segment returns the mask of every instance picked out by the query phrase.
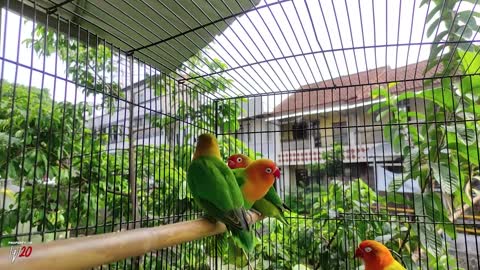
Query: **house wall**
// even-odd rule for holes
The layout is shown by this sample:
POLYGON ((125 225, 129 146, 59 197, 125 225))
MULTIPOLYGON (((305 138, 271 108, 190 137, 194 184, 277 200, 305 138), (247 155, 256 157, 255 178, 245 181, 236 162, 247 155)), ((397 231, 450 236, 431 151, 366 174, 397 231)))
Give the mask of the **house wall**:
MULTIPOLYGON (((301 120, 293 118, 286 120, 281 124, 282 136, 282 149, 314 148, 313 136, 317 133, 321 136, 321 141, 322 147, 333 145, 333 135, 339 135, 339 129, 333 127, 333 123, 345 122, 346 126, 342 129, 348 133, 348 137, 343 141, 344 145, 369 144, 380 143, 384 142, 383 132, 389 120, 389 114, 377 120, 378 112, 369 112, 370 106, 364 106, 341 112, 331 112, 323 114, 306 115, 301 119, 308 122, 319 122, 319 130, 310 130, 316 128, 310 125, 307 139, 293 139, 293 125, 295 121, 300 122, 301 120)), ((416 105, 419 111, 423 111, 424 105, 417 100, 417 106, 412 99, 409 103, 412 110, 416 105)), ((414 118, 409 121, 413 123, 417 122, 414 118)))
MULTIPOLYGON (((333 136, 339 134, 339 129, 333 127, 333 122, 346 122, 346 127, 341 129, 348 133, 347 139, 343 139, 344 149, 355 149, 365 152, 354 152, 358 158, 344 160, 344 174, 341 176, 345 179, 361 178, 373 188, 377 186, 375 181, 388 181, 383 176, 389 173, 380 174, 376 172, 386 170, 385 166, 391 166, 391 164, 401 164, 395 160, 400 157, 399 153, 393 152, 391 144, 384 136, 384 132, 390 119, 390 115, 385 114, 381 119, 377 117, 381 111, 369 112, 371 105, 340 111, 322 114, 305 115, 302 119, 296 118, 284 119, 281 127, 282 133, 281 150, 282 156, 280 164, 288 168, 289 173, 288 186, 295 188, 298 179, 295 171, 300 168, 308 168, 309 164, 323 161, 314 161, 313 155, 319 156, 333 144, 333 136), (307 139, 293 140, 292 125, 295 121, 299 122, 303 120, 309 122, 307 139), (315 147, 315 134, 321 134, 321 147, 315 147), (311 126, 314 121, 319 122, 319 127, 311 126)), ((404 108, 409 106, 411 110, 415 110, 424 113, 424 100, 408 100, 404 108)), ((419 120, 412 118, 408 121, 412 125, 418 126, 419 120)))
POLYGON ((268 122, 263 118, 259 118, 261 119, 243 120, 241 122, 241 127, 238 131, 238 138, 248 145, 249 148, 254 150, 257 152, 262 153, 263 157, 268 158, 274 160, 277 154, 280 149, 279 144, 280 131, 280 127, 274 123, 268 122))
MULTIPOLYGON (((331 112, 333 113, 311 115, 307 115, 301 119, 309 123, 308 124, 307 139, 294 139, 293 130, 294 129, 293 125, 295 121, 299 122, 302 120, 296 119, 290 119, 280 125, 282 132, 281 140, 282 142, 282 150, 289 150, 301 148, 303 149, 315 147, 314 135, 319 134, 321 139, 320 140, 322 147, 333 145, 333 136, 334 134, 338 135, 340 130, 332 128, 333 123, 340 122, 347 122, 348 126, 348 114, 337 112, 331 112), (312 126, 311 122, 316 122, 320 125, 317 127, 312 126)), ((347 141, 344 143, 348 143, 348 139, 347 141)))

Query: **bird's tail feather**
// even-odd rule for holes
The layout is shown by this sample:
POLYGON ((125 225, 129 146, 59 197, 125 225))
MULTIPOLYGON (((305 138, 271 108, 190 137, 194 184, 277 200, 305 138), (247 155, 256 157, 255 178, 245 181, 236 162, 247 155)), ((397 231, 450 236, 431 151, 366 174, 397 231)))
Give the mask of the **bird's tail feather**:
POLYGON ((290 225, 289 223, 283 214, 281 214, 276 218, 285 225, 289 226, 290 225))
POLYGON ((289 208, 284 202, 282 205, 283 208, 291 212, 292 212, 291 208, 289 208))
POLYGON ((229 263, 232 263, 238 267, 243 267, 247 266, 247 269, 253 269, 250 263, 250 257, 248 253, 243 248, 236 244, 234 237, 232 237, 228 239, 229 244, 228 247, 228 259, 229 263))
POLYGON ((255 230, 251 229, 250 231, 242 230, 232 230, 232 237, 236 245, 237 245, 244 250, 247 254, 251 253, 254 249, 255 245, 255 238, 256 238, 254 234, 255 230))

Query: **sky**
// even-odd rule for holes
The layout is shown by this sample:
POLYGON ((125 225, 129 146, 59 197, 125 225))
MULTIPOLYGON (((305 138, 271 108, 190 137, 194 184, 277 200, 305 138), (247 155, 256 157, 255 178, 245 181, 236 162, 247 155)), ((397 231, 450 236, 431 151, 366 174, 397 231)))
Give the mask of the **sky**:
MULTIPOLYGON (((333 0, 327 1, 305 0, 295 0, 248 12, 236 21, 222 34, 217 37, 209 53, 210 58, 220 57, 229 67, 248 66, 224 73, 236 82, 229 95, 237 96, 298 89, 302 85, 312 83, 383 66, 398 67, 424 60, 428 57, 429 45, 390 46, 396 44, 406 44, 432 41, 424 33, 427 5, 419 8, 420 0, 387 1, 383 0, 333 0)), ((5 25, 5 10, 2 10, 2 19, 0 47, 0 54, 13 62, 18 62, 26 66, 32 66, 38 70, 31 73, 27 68, 4 61, 0 66, 0 72, 6 80, 28 85, 31 77, 31 86, 48 88, 52 92, 55 87, 54 98, 59 101, 67 100, 71 102, 85 99, 80 91, 75 91, 75 85, 57 79, 54 87, 55 79, 51 76, 42 76, 43 58, 34 54, 32 60, 31 51, 22 41, 30 36, 33 26, 31 22, 23 23, 18 15, 10 12, 5 25), (6 25, 6 38, 4 35, 6 25)), ((45 59, 45 71, 65 79, 65 64, 52 56, 45 59)), ((280 97, 268 97, 268 110, 281 101, 280 97)), ((462 3, 460 9, 472 9, 472 4, 462 3)), ((257 7, 274 2, 262 0, 257 7)), ((94 101, 91 97, 86 101, 94 101)))

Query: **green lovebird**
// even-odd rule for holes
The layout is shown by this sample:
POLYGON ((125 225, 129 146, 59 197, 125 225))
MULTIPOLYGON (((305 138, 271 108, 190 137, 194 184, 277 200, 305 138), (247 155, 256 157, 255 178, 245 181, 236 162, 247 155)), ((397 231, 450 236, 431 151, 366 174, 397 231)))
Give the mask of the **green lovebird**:
POLYGON ((195 202, 205 211, 210 218, 223 222, 231 233, 233 238, 238 245, 243 249, 250 252, 254 249, 254 237, 253 230, 248 223, 246 210, 243 205, 244 201, 241 191, 236 181, 234 174, 222 160, 220 154, 217 140, 214 135, 206 133, 199 136, 195 152, 190 165, 187 171, 187 182, 195 202))
MULTIPOLYGON (((291 211, 285 203, 283 203, 273 186, 271 186, 265 196, 254 203, 252 208, 260 213, 264 216, 273 217, 285 224, 288 225, 288 223, 284 216, 284 213, 286 210, 291 211)), ((241 168, 245 168, 250 165, 253 161, 247 156, 242 154, 236 154, 229 157, 227 161, 228 166, 236 172, 235 168, 236 169, 241 168)), ((238 182, 239 177, 236 177, 238 182)))

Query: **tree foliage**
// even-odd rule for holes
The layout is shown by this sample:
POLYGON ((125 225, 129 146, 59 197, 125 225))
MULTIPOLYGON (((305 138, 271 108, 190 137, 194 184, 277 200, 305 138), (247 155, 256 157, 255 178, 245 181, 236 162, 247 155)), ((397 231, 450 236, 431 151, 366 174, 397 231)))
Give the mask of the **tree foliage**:
MULTIPOLYGON (((410 225, 408 233, 414 233, 417 237, 410 236, 408 243, 418 241, 432 260, 430 267, 438 267, 442 269, 453 266, 453 258, 448 258, 445 237, 456 238, 456 232, 453 224, 455 212, 467 205, 472 208, 472 196, 478 193, 473 184, 479 176, 478 133, 479 127, 477 121, 480 117, 477 103, 480 92, 480 75, 466 75, 459 78, 444 78, 435 82, 432 88, 419 91, 406 92, 396 95, 390 95, 387 88, 379 94, 387 100, 372 107, 371 111, 380 111, 380 115, 389 115, 389 120, 384 131, 385 138, 392 143, 394 149, 402 154, 404 172, 401 178, 395 179, 389 187, 389 192, 395 192, 408 180, 412 179, 418 182, 422 192, 414 195, 413 199, 404 202, 416 211, 418 224, 429 224, 421 226, 410 225), (406 111, 397 105, 406 100, 415 105, 412 111, 406 111), (441 256, 446 257, 437 264, 433 258, 441 256), (410 117, 418 124, 410 124, 410 117)), ((479 48, 474 48, 472 52, 456 49, 462 74, 473 74, 472 71, 480 68, 479 48)))
POLYGON ((120 89, 118 81, 114 79, 117 75, 119 54, 112 52, 113 46, 108 46, 106 42, 97 39, 95 45, 85 43, 76 38, 69 37, 63 33, 58 33, 50 29, 47 29, 44 25, 38 24, 35 29, 33 34, 33 38, 28 38, 22 41, 28 47, 32 47, 35 52, 39 55, 48 57, 55 56, 59 58, 65 66, 65 72, 68 78, 79 87, 82 87, 82 91, 87 95, 101 95, 106 109, 115 108, 108 105, 117 98, 123 97, 123 93, 120 89))
POLYGON ((439 63, 443 63, 443 70, 437 70, 444 74, 449 75, 456 70, 460 57, 457 53, 457 49, 465 51, 472 50, 473 48, 470 41, 475 37, 479 30, 480 26, 477 22, 480 18, 480 13, 471 7, 477 4, 474 0, 461 1, 453 0, 436 0, 432 1, 424 0, 420 2, 420 7, 428 5, 429 11, 426 18, 428 25, 426 33, 428 37, 433 37, 433 43, 430 50, 428 70, 434 67, 439 63))

